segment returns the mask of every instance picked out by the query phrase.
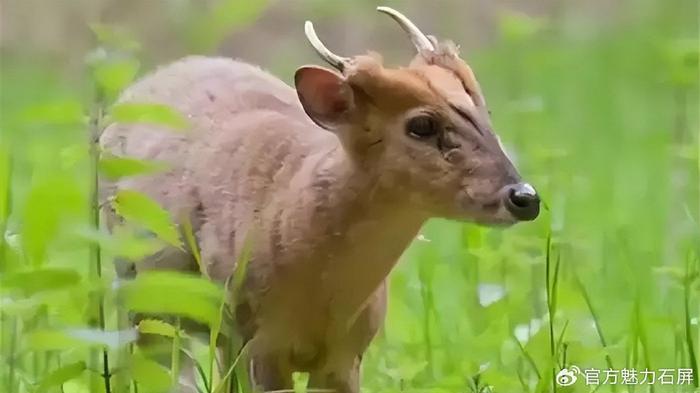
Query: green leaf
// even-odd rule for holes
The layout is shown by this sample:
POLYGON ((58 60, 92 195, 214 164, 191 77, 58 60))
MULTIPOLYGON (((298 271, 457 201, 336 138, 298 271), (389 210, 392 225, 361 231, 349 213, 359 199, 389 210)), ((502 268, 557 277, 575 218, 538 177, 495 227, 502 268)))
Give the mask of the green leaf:
POLYGON ((74 337, 67 335, 64 331, 52 330, 39 330, 26 334, 24 340, 28 350, 37 351, 67 350, 77 348, 82 348, 90 346, 74 337))
POLYGON ((132 356, 131 363, 131 373, 134 380, 138 383, 140 388, 150 392, 163 392, 168 391, 171 385, 171 378, 168 369, 154 361, 143 356, 142 354, 137 353, 132 356))
POLYGON ((113 96, 123 89, 134 80, 139 68, 139 64, 137 60, 129 58, 115 59, 101 62, 94 67, 94 78, 96 82, 109 96, 113 96))
POLYGON ((65 334, 71 337, 79 340, 87 344, 110 348, 119 348, 136 341, 137 337, 137 331, 134 329, 130 329, 115 331, 107 331, 96 329, 69 329, 65 330, 65 334))
POLYGON ((33 266, 40 266, 44 261, 49 245, 56 240, 60 232, 61 225, 65 218, 78 216, 84 208, 87 201, 80 185, 76 180, 75 176, 65 174, 61 174, 34 184, 25 199, 23 217, 23 229, 21 237, 23 250, 33 266))
POLYGON ((188 119, 181 113, 170 106, 156 103, 120 103, 112 107, 111 115, 112 119, 120 123, 139 123, 152 124, 166 126, 172 129, 179 130, 186 129, 189 125, 188 119))
POLYGON ((168 166, 164 163, 138 159, 127 157, 119 157, 108 154, 103 154, 100 159, 99 164, 99 168, 102 175, 111 180, 116 180, 125 177, 148 174, 155 173, 167 170, 168 166))
POLYGON ((28 271, 14 272, 4 275, 0 279, 0 289, 20 290, 27 295, 31 295, 42 291, 59 290, 73 287, 81 281, 81 277, 79 273, 73 269, 63 268, 43 268, 28 271))
POLYGON ((238 257, 233 277, 233 283, 232 292, 236 297, 244 282, 253 247, 254 239, 254 230, 250 230, 246 235, 241 252, 238 257))
POLYGON ((174 337, 177 335, 182 336, 183 332, 181 330, 178 335, 178 330, 175 326, 161 320, 153 319, 144 319, 139 322, 137 329, 140 334, 153 334, 168 337, 174 337))
POLYGON ((231 377, 236 369, 236 375, 241 377, 238 381, 241 387, 241 392, 250 392, 254 391, 250 387, 250 382, 247 368, 244 362, 240 362, 241 358, 249 358, 249 348, 250 340, 243 345, 243 346, 236 357, 230 365, 227 371, 221 378, 217 386, 214 391, 214 393, 222 393, 226 388, 231 377))
POLYGON ((170 214, 165 210, 156 202, 144 194, 131 190, 121 190, 116 194, 113 204, 116 212, 124 218, 140 225, 154 233, 161 239, 181 249, 181 243, 179 234, 174 224, 172 223, 170 214))
POLYGON ((192 254, 197 264, 198 269, 203 276, 209 278, 206 269, 202 263, 201 254, 198 246, 196 241, 190 218, 186 215, 181 219, 182 225, 182 231, 184 235, 186 244, 189 250, 192 254))
POLYGON ((22 318, 29 318, 35 315, 42 303, 35 297, 14 299, 8 296, 4 297, 0 298, 0 313, 6 316, 16 316, 22 318))
POLYGON ((37 393, 43 393, 54 387, 60 387, 66 382, 72 379, 77 378, 86 370, 86 363, 82 361, 72 363, 61 367, 48 374, 40 383, 35 391, 37 393))
POLYGON ((157 238, 149 236, 145 237, 136 233, 133 229, 126 226, 119 225, 112 228, 112 233, 110 234, 90 228, 79 228, 75 234, 78 239, 89 242, 98 244, 105 253, 132 261, 137 262, 143 260, 144 257, 152 255, 163 248, 166 244, 161 240, 157 238))
POLYGON ((28 349, 36 351, 58 351, 89 347, 118 348, 133 342, 137 339, 137 332, 133 329, 118 331, 103 331, 95 329, 67 329, 65 330, 37 330, 30 333, 25 337, 25 342, 28 349))
POLYGON ((179 315, 193 319, 211 326, 218 320, 220 300, 222 296, 222 289, 210 281, 198 276, 177 272, 154 272, 142 272, 133 280, 126 283, 123 288, 125 306, 132 311, 148 313, 162 313, 179 315))

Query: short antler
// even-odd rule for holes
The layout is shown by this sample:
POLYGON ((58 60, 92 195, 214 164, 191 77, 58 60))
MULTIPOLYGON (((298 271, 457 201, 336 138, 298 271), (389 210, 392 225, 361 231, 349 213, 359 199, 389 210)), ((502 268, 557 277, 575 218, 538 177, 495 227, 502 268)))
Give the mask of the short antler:
POLYGON ((305 25, 305 35, 312 46, 321 58, 340 71, 343 72, 346 65, 350 62, 349 58, 339 56, 330 51, 321 41, 318 37, 314 29, 312 22, 306 20, 305 25))
POLYGON ((425 52, 426 51, 431 52, 435 50, 434 45, 426 35, 420 31, 421 30, 405 16, 399 12, 389 7, 379 6, 381 7, 377 7, 377 11, 384 13, 392 17, 409 36, 409 37, 419 53, 425 52))

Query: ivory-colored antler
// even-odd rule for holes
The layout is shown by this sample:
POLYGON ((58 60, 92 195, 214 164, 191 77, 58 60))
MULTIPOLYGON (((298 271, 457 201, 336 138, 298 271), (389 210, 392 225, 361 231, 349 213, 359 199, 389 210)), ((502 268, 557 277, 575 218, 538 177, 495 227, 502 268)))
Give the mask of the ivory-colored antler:
POLYGON ((320 57, 334 67, 342 72, 347 64, 350 60, 349 58, 339 56, 330 51, 322 42, 318 37, 314 29, 312 22, 306 20, 305 25, 305 34, 308 40, 320 57))
POLYGON ((434 46, 428 37, 412 22, 405 16, 399 12, 389 7, 379 6, 381 7, 377 7, 377 11, 387 14, 394 19, 409 36, 409 37, 419 53, 426 51, 433 51, 435 50, 434 46))

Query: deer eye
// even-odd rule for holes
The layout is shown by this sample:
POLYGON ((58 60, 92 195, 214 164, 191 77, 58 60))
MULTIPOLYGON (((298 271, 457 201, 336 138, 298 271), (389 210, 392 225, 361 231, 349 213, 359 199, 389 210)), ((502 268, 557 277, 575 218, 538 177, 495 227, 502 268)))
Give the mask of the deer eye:
POLYGON ((436 119, 429 115, 420 115, 410 119, 406 125, 406 132, 411 136, 416 138, 423 139, 431 137, 437 134, 439 127, 438 123, 436 119))

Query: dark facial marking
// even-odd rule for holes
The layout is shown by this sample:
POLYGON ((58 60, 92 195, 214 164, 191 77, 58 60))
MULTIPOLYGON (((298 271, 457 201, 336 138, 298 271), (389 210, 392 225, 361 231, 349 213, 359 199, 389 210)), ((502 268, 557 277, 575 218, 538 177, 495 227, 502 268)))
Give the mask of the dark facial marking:
POLYGON ((449 104, 450 108, 452 109, 465 120, 469 123, 476 129, 479 134, 483 136, 484 134, 483 130, 479 127, 478 123, 471 114, 467 111, 453 104, 449 104))

